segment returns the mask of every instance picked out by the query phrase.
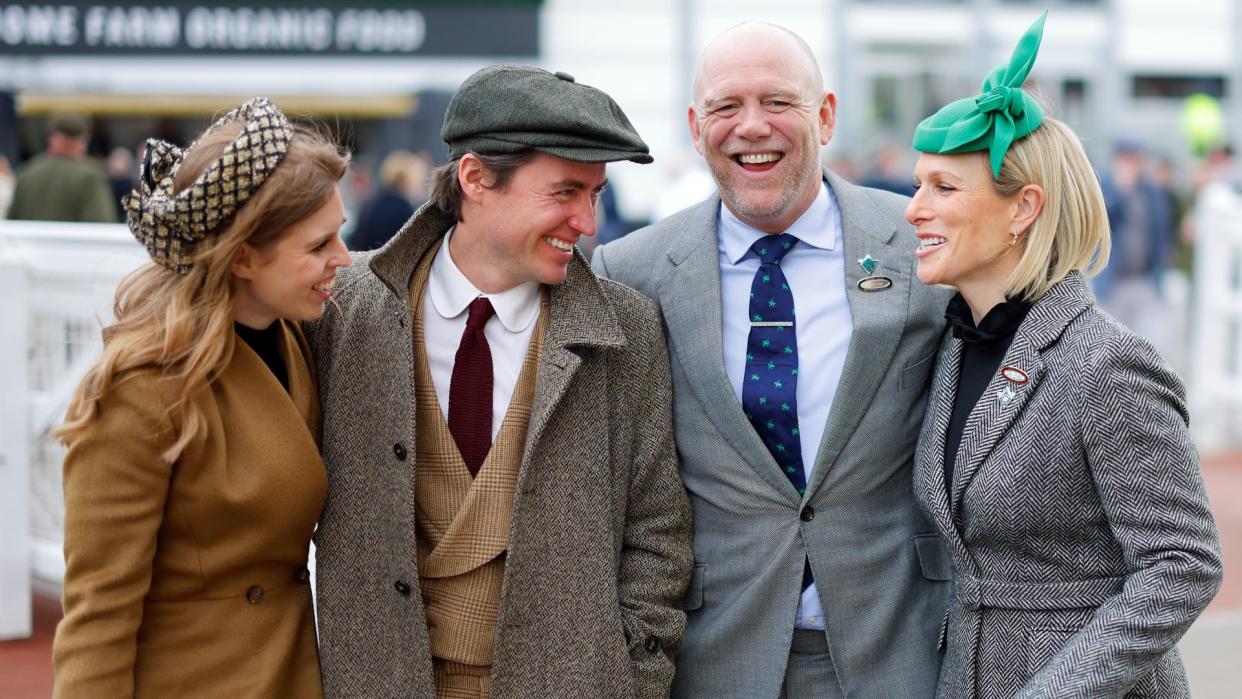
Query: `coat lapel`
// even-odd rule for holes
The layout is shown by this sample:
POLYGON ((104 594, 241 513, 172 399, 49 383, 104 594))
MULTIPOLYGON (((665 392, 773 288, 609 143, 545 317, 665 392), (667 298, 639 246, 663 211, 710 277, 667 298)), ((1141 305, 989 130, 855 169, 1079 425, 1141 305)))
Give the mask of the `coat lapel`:
POLYGON ((1018 329, 997 373, 992 377, 966 421, 956 461, 951 499, 953 517, 960 516, 963 495, 971 481, 1037 389, 1047 370, 1040 353, 1058 338, 1070 322, 1094 302, 1080 273, 1071 273, 1036 302, 1018 329), (1027 382, 1021 385, 1004 377, 1001 372, 1007 367, 1016 369, 1027 375, 1027 382))
POLYGON ((721 200, 715 195, 698 206, 671 243, 667 254, 672 266, 660 281, 658 293, 667 328, 671 352, 686 375, 691 391, 714 426, 730 445, 769 485, 795 503, 801 498, 747 419, 727 375, 723 362, 722 309, 717 227, 717 215, 721 200))
POLYGON ((807 497, 811 496, 824 480, 876 395, 877 389, 888 372, 903 330, 909 303, 914 251, 894 244, 896 221, 877 217, 867 192, 827 171, 826 176, 840 209, 845 260, 845 288, 851 314, 852 334, 838 387, 836 391, 807 491, 807 497), (887 289, 869 292, 858 289, 858 281, 867 275, 857 261, 868 255, 880 262, 873 275, 889 277, 893 285, 887 289))
POLYGON ((937 361, 927 411, 917 449, 914 475, 916 491, 921 494, 939 530, 945 535, 953 530, 948 489, 945 482, 943 453, 948 426, 951 418, 958 384, 962 341, 946 333, 937 361))

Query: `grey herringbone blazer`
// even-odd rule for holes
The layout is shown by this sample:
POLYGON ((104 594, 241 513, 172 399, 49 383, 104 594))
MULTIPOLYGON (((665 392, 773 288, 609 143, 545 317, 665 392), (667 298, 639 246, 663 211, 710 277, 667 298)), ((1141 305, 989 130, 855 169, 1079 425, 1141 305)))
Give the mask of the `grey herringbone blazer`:
MULTIPOLYGON (((549 289, 548 320, 512 513, 492 667, 492 697, 659 697, 667 694, 673 672, 672 657, 681 641, 685 616, 678 606, 691 571, 689 506, 678 476, 671 431, 669 364, 655 306, 634 291, 596 277, 576 252, 565 282, 549 289)), ((318 367, 323 420, 323 454, 328 476, 327 498, 316 536, 320 657, 326 698, 433 699, 435 692, 417 558, 414 364, 408 283, 418 261, 455 221, 428 204, 380 251, 357 256, 339 275, 335 296, 342 310, 330 309, 308 334, 318 367)))
POLYGON ((809 557, 821 599, 834 668, 847 696, 921 699, 933 696, 940 659, 935 646, 948 594, 949 563, 939 539, 919 510, 911 490, 913 455, 949 294, 922 286, 914 276, 916 240, 901 214, 908 199, 890 193, 856 187, 826 172, 842 216, 845 278, 824 278, 823 284, 845 286, 853 331, 842 374, 804 498, 793 487, 746 418, 724 369, 717 226, 717 196, 596 251, 593 263, 598 272, 632 286, 658 302, 667 329, 673 364, 674 426, 683 475, 694 512, 695 569, 684 605, 689 615, 685 641, 677 658, 674 694, 683 697, 735 697, 771 699, 780 695, 799 602, 804 561, 809 557), (856 288, 864 272, 856 260, 868 255, 880 262, 876 272, 894 280, 891 289, 868 293, 856 288))
POLYGON ((937 697, 951 698, 1188 697, 1186 676, 1175 644, 1216 592, 1222 575, 1219 544, 1196 455, 1189 437, 1181 383, 1151 347, 1097 309, 1081 275, 1073 273, 1036 302, 1017 331, 1002 364, 966 421, 950 488, 944 483, 943 450, 960 371, 961 341, 950 336, 943 343, 917 459, 915 485, 919 500, 947 543, 954 565, 954 591, 947 620, 947 648, 937 697))

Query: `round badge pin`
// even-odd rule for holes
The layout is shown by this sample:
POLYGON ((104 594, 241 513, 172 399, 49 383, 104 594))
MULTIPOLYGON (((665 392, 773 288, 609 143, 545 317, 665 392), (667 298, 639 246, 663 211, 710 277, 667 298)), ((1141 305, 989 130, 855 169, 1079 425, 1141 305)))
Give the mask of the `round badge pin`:
POLYGON ((1026 373, 1014 367, 1007 366, 1001 369, 1001 373, 1004 378, 1015 384, 1020 385, 1027 383, 1029 379, 1026 373))
POLYGON ((881 276, 869 276, 859 280, 857 286, 860 290, 868 292, 878 291, 890 288, 893 283, 890 278, 881 276))

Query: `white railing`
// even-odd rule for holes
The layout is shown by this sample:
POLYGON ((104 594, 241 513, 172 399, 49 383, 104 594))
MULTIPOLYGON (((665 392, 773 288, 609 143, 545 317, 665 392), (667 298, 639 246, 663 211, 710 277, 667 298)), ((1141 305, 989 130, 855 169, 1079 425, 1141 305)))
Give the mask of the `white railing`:
POLYGON ((1242 191, 1226 184, 1212 184, 1204 190, 1197 203, 1193 316, 1193 330, 1189 376, 1192 423, 1200 449, 1205 452, 1242 446, 1242 191))
POLYGON ((61 484, 63 449, 49 438, 49 430, 59 422, 72 392, 100 349, 100 328, 111 320, 114 289, 120 278, 146 260, 145 252, 122 225, 0 222, 0 382, 0 639, 24 637, 30 635, 31 584, 45 593, 58 594, 64 570, 62 551, 63 503, 61 484))

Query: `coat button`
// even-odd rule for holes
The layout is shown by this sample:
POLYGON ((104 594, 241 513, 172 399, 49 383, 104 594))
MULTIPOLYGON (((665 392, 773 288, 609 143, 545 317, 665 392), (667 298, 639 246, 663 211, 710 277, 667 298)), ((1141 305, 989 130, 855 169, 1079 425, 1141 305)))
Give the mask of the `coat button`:
POLYGON ((658 652, 661 648, 661 641, 657 636, 651 635, 646 638, 643 646, 649 653, 654 654, 658 652))
POLYGON ((808 505, 803 508, 800 514, 800 519, 805 522, 809 522, 813 520, 815 516, 815 512, 814 508, 808 505))
POLYGON ((310 570, 306 567, 299 567, 294 574, 294 581, 301 584, 305 584, 309 582, 310 578, 310 570))
POLYGON ((404 461, 407 456, 407 451, 405 447, 400 443, 395 443, 392 448, 393 453, 398 460, 404 461))
POLYGON ((246 598, 249 603, 254 604, 259 604, 265 599, 265 593, 262 587, 257 585, 249 587, 246 593, 246 598))
POLYGON ((394 583, 394 587, 402 596, 409 596, 411 592, 411 586, 404 581, 398 580, 394 583))
POLYGON ((421 595, 421 603, 426 607, 431 605, 431 599, 429 595, 423 594, 425 595, 421 595))

